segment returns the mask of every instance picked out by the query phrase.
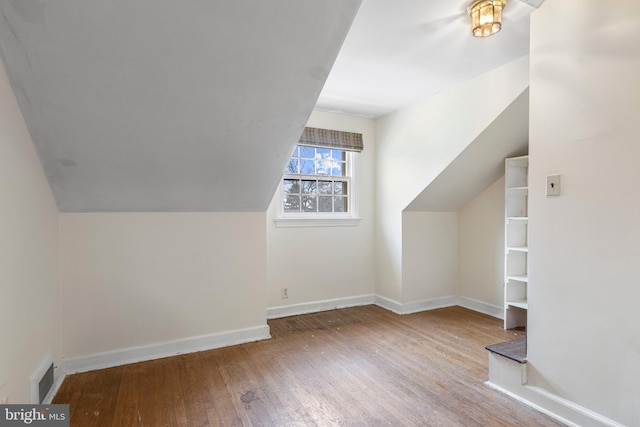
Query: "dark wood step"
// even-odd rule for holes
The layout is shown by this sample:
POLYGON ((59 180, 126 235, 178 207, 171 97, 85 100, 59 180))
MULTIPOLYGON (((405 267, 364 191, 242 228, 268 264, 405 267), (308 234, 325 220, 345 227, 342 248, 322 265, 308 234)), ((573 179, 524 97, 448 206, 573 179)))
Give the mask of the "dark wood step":
POLYGON ((491 345, 484 347, 489 351, 494 353, 508 358, 522 364, 527 362, 526 337, 522 337, 511 341, 491 345))

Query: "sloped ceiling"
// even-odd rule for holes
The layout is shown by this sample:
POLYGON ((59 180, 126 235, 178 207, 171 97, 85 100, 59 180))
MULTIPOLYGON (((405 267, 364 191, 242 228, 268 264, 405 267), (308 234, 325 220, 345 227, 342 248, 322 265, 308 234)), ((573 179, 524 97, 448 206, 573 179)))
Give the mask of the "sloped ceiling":
POLYGON ((266 1, 176 0, 0 0, 0 49, 16 95, 61 212, 108 211, 265 211, 273 195, 285 163, 309 116, 359 6, 361 0, 272 0, 266 1))
POLYGON ((448 166, 442 173, 438 176, 407 206, 406 211, 429 211, 452 212, 458 211, 503 175, 505 158, 527 154, 528 150, 529 112, 529 88, 520 95, 459 155, 448 166))

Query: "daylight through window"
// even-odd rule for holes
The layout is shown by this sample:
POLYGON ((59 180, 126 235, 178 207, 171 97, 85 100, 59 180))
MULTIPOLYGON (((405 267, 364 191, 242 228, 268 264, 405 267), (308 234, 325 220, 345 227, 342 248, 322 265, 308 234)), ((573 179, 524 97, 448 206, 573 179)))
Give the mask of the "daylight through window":
POLYGON ((283 189, 283 199, 284 213, 349 213, 351 208, 349 201, 351 190, 350 152, 337 149, 321 148, 304 145, 297 145, 290 158, 284 174, 283 189))

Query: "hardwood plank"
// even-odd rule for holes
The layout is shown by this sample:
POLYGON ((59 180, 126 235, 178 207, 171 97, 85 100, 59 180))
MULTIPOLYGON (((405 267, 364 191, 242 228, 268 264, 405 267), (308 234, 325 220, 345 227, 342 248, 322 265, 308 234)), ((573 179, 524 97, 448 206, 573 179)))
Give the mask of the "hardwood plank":
POLYGON ((53 403, 69 403, 71 408, 77 407, 78 409, 70 413, 72 425, 80 425, 88 427, 97 426, 95 427, 111 426, 111 420, 116 407, 116 398, 121 383, 122 367, 116 367, 103 370, 72 375, 65 378, 63 385, 55 397, 53 403))
POLYGON ((524 336, 523 332, 502 330, 502 321, 459 307, 454 307, 400 316, 376 306, 363 306, 268 321, 273 339, 269 340, 69 376, 64 382, 53 403, 70 403, 72 426, 333 426, 397 425, 402 426, 553 426, 560 425, 547 417, 483 385, 488 376, 488 357, 484 346, 524 336))

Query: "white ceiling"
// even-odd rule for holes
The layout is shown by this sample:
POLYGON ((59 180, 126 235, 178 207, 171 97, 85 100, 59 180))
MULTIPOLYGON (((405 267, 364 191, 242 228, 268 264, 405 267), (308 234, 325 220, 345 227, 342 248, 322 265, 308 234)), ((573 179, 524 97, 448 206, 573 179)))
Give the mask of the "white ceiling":
POLYGON ((373 118, 398 109, 528 53, 529 14, 533 8, 518 0, 512 0, 505 10, 503 31, 486 40, 471 37, 463 0, 363 0, 341 0, 253 0, 109 0, 0 0, 0 50, 16 95, 61 212, 106 211, 265 211, 272 197, 287 159, 315 105, 319 109, 373 118))
POLYGON ((324 111, 374 118, 390 113, 468 79, 510 62, 529 53, 529 14, 543 2, 539 0, 510 0, 504 10, 502 31, 489 38, 475 38, 471 36, 470 19, 465 11, 471 0, 364 0, 315 107, 324 111))

